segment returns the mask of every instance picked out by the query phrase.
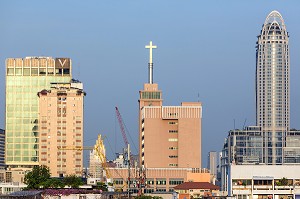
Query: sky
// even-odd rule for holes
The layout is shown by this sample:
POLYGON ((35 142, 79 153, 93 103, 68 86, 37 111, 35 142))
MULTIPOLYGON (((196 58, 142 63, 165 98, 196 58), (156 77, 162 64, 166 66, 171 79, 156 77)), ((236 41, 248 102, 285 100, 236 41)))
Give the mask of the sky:
MULTIPOLYGON (((35 56, 68 57, 72 59, 73 69, 73 77, 83 82, 87 94, 85 98, 84 146, 94 146, 98 133, 107 137, 104 141, 107 153, 107 159, 113 159, 116 152, 121 152, 124 144, 115 113, 115 105, 119 108, 129 134, 128 138, 133 152, 137 154, 138 140, 138 105, 139 91, 148 80, 148 70, 149 50, 144 48, 151 40, 158 48, 153 51, 154 73, 154 82, 158 84, 163 93, 163 104, 167 106, 179 105, 185 101, 201 101, 203 106, 202 131, 202 167, 207 167, 207 155, 209 151, 220 151, 229 130, 255 124, 255 49, 257 38, 267 15, 273 10, 278 10, 283 16, 290 36, 291 80, 291 127, 300 129, 299 117, 300 103, 300 67, 300 25, 299 0, 212 0, 208 1, 192 0, 148 0, 90 0, 86 1, 68 0, 34 0, 30 1, 0 0, 0 128, 5 128, 5 58, 35 56)), ((87 152, 84 159, 87 160, 87 152)))

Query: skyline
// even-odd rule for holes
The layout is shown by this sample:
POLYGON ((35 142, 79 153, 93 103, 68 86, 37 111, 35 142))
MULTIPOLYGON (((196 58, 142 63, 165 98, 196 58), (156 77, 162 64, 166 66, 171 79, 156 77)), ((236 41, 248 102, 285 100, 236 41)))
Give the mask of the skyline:
MULTIPOLYGON (((83 82, 87 95, 85 99, 85 145, 90 146, 95 144, 98 132, 107 136, 113 146, 115 142, 115 134, 117 134, 117 143, 124 145, 113 107, 118 106, 132 137, 138 142, 138 92, 148 80, 148 50, 143 47, 151 41, 159 47, 153 52, 154 66, 154 83, 158 83, 163 93, 164 105, 179 105, 181 101, 200 101, 203 105, 203 126, 202 131, 203 145, 202 156, 206 157, 208 151, 215 150, 220 151, 224 140, 229 130, 234 128, 234 119, 236 128, 242 128, 246 117, 246 125, 255 125, 255 43, 259 34, 265 18, 273 10, 277 10, 282 14, 290 34, 291 78, 291 128, 300 128, 298 123, 299 117, 300 88, 297 76, 300 72, 297 55, 300 51, 300 28, 296 25, 300 15, 297 10, 298 3, 288 3, 281 1, 275 1, 273 7, 264 2, 257 7, 259 1, 248 3, 220 3, 220 7, 215 7, 213 3, 206 3, 203 8, 201 3, 187 4, 169 1, 163 2, 154 1, 156 14, 150 17, 146 14, 151 4, 134 2, 127 4, 123 2, 104 4, 105 10, 102 3, 94 1, 90 4, 75 2, 73 10, 63 13, 68 3, 60 2, 61 7, 56 7, 54 3, 46 2, 43 6, 38 2, 32 8, 25 3, 18 3, 19 7, 12 9, 13 3, 6 1, 0 7, 0 22, 4 28, 0 40, 1 46, 0 60, 2 64, 0 68, 1 77, 0 128, 4 128, 5 59, 11 57, 41 56, 62 57, 70 57, 73 61, 73 77, 83 82), (49 10, 36 10, 39 18, 24 12, 48 6, 49 10), (105 13, 95 13, 100 6, 105 13), (183 10, 184 16, 174 15, 183 10), (70 30, 71 35, 60 30, 70 30), (87 6, 86 10, 80 10, 83 6, 87 6), (33 23, 25 26, 26 21, 33 23), (75 15, 81 11, 84 15, 75 15), (209 143, 213 138, 216 143, 209 143), (216 10, 210 14, 209 9, 216 10), (122 5, 129 10, 123 10, 122 5), (105 15, 111 17, 103 19, 105 15), (87 31, 94 28, 94 32, 87 31), (114 15, 109 11, 115 11, 114 15), (18 44, 18 49, 14 48, 18 44)), ((108 160, 112 158, 108 143, 105 141, 108 154, 108 160)), ((203 157, 203 167, 206 161, 203 157)), ((119 147, 116 152, 121 152, 119 147)))

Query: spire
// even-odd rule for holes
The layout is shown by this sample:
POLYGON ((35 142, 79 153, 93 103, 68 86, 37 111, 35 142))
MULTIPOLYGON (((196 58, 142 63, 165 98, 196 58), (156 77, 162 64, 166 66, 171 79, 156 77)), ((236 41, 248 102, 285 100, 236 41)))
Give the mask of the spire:
POLYGON ((149 57, 149 61, 148 65, 149 69, 149 82, 147 83, 152 84, 153 82, 153 69, 152 54, 152 49, 154 49, 158 47, 153 45, 152 46, 152 41, 150 41, 150 44, 145 46, 145 48, 148 48, 150 53, 149 57))

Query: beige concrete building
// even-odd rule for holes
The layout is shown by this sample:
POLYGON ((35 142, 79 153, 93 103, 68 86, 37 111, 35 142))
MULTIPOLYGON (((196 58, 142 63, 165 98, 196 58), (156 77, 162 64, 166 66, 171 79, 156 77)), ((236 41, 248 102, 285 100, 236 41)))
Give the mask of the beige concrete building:
MULTIPOLYGON (((143 187, 145 194, 149 193, 158 192, 174 192, 174 187, 185 182, 210 182, 210 174, 207 169, 177 168, 147 168, 144 173, 145 177, 146 177, 145 182, 145 187, 143 187)), ((114 186, 116 190, 123 189, 123 191, 127 190, 128 184, 127 180, 128 180, 128 168, 107 168, 114 182, 114 186)), ((132 191, 132 193, 137 193, 140 186, 138 184, 140 181, 138 177, 140 170, 131 167, 130 184, 130 188, 132 191)))
POLYGON ((39 138, 40 142, 39 149, 40 165, 44 165, 48 166, 53 177, 64 175, 76 174, 78 176, 82 176, 83 160, 83 102, 85 94, 82 84, 83 83, 74 82, 70 83, 52 83, 51 90, 43 90, 38 93, 39 99, 39 119, 40 133, 39 138))
POLYGON ((152 60, 152 48, 156 48, 156 46, 152 46, 152 42, 150 42, 150 46, 145 46, 150 49, 149 76, 149 82, 144 85, 144 89, 140 91, 139 108, 139 130, 140 134, 139 138, 140 156, 140 163, 143 167, 150 168, 201 168, 201 129, 202 107, 200 102, 184 102, 179 106, 162 106, 162 92, 158 88, 158 84, 152 82, 152 69, 153 65, 152 60))

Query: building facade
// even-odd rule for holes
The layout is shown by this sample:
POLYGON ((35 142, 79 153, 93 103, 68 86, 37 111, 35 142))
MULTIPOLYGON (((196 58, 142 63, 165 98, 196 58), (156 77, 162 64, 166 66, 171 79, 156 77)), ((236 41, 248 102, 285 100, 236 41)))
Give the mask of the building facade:
POLYGON ((262 127, 263 140, 268 144, 263 152, 264 161, 263 162, 267 164, 279 164, 283 163, 283 151, 282 149, 284 145, 283 141, 290 127, 290 87, 290 81, 289 76, 290 72, 289 67, 290 63, 289 50, 289 38, 284 21, 280 13, 276 11, 272 11, 267 17, 263 26, 261 33, 258 37, 256 55, 256 120, 257 126, 262 127))
POLYGON ((39 102, 39 116, 38 120, 39 130, 39 138, 40 142, 39 147, 39 161, 41 165, 49 166, 52 178, 66 175, 75 175, 80 176, 82 175, 83 161, 83 110, 85 91, 84 93, 82 83, 76 82, 70 83, 52 83, 51 89, 38 92, 39 102))
MULTIPOLYGON (((144 170, 143 175, 145 175, 145 186, 141 186, 140 176, 139 174, 140 170, 136 168, 130 168, 130 188, 133 193, 138 193, 139 189, 143 189, 142 193, 146 194, 158 192, 174 192, 174 187, 185 182, 210 182, 210 174, 207 169, 203 169, 197 168, 199 169, 189 168, 148 168, 144 170)), ((114 183, 114 187, 118 190, 123 189, 123 191, 127 190, 128 186, 128 168, 107 168, 110 172, 112 180, 114 183)))
POLYGON ((68 82, 72 79, 71 72, 71 60, 67 58, 35 57, 26 57, 24 58, 8 58, 6 61, 6 114, 5 119, 6 131, 5 146, 6 144, 5 157, 6 165, 11 168, 16 167, 23 167, 27 168, 39 164, 39 120, 39 100, 37 96, 37 93, 44 89, 50 89, 50 82, 68 82))
POLYGON ((211 175, 215 177, 216 179, 217 175, 217 171, 218 159, 219 158, 217 152, 215 151, 210 151, 208 154, 208 160, 207 165, 208 163, 207 167, 210 171, 211 175))
POLYGON ((4 169, 5 167, 5 131, 4 129, 0 129, 0 169, 4 169))
MULTIPOLYGON (((184 102, 179 106, 162 106, 162 93, 157 84, 153 82, 152 67, 153 69, 152 56, 152 49, 150 48, 149 75, 149 82, 144 85, 144 90, 140 90, 139 109, 139 130, 140 134, 139 138, 140 158, 140 163, 142 167, 151 168, 201 168, 201 129, 202 107, 200 102, 184 102)), ((150 47, 152 47, 152 42, 150 42, 150 47)))
POLYGON ((261 33, 258 37, 256 55, 256 120, 257 126, 260 126, 267 130, 285 130, 289 129, 290 123, 290 105, 289 100, 290 90, 289 86, 290 82, 289 76, 290 72, 289 67, 290 63, 289 50, 289 38, 284 21, 280 13, 276 11, 272 11, 267 17, 263 26, 261 33))
POLYGON ((299 165, 230 165, 229 170, 230 174, 228 180, 228 196, 235 196, 235 198, 248 199, 266 199, 270 198, 277 199, 287 199, 298 198, 300 195, 300 182, 299 165))
POLYGON ((97 178, 102 179, 103 177, 103 169, 102 165, 103 163, 101 162, 99 157, 98 156, 96 151, 95 150, 91 150, 93 151, 90 151, 89 156, 90 157, 89 160, 90 161, 89 166, 89 177, 92 178, 97 178))

